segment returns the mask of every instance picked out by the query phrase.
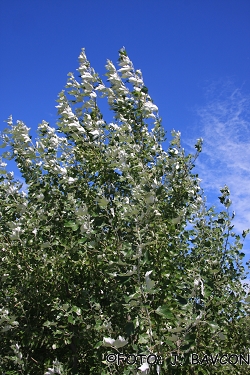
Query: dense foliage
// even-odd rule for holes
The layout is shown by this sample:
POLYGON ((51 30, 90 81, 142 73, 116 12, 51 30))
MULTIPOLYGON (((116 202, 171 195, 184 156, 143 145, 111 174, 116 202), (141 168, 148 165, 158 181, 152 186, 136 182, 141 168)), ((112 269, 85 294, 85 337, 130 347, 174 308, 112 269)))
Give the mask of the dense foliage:
POLYGON ((119 70, 108 60, 106 67, 107 85, 90 66, 83 49, 80 55, 79 80, 70 72, 66 89, 59 94, 57 130, 44 121, 38 127, 38 139, 33 143, 27 127, 21 120, 13 124, 11 116, 7 122, 9 127, 2 132, 2 155, 0 185, 0 240, 1 244, 0 337, 1 352, 0 367, 2 374, 27 374, 31 375, 56 374, 208 374, 246 374, 248 364, 234 364, 240 357, 233 357, 224 365, 218 360, 216 364, 211 363, 211 359, 227 354, 243 355, 246 360, 249 353, 249 298, 241 282, 245 277, 241 238, 233 232, 231 221, 229 191, 226 186, 221 189, 220 201, 224 205, 221 212, 208 208, 199 185, 200 179, 191 171, 202 147, 202 140, 197 140, 195 155, 186 155, 180 143, 180 132, 173 131, 167 152, 162 149, 165 133, 157 113, 158 109, 149 95, 140 70, 135 70, 123 47, 119 52, 119 70), (5 160, 15 160, 25 182, 24 188, 6 168, 5 160), (105 122, 99 106, 106 99, 114 116, 112 122, 105 122), (198 355, 200 363, 196 362, 191 364, 191 353, 198 355), (142 354, 152 356, 140 361, 142 354))

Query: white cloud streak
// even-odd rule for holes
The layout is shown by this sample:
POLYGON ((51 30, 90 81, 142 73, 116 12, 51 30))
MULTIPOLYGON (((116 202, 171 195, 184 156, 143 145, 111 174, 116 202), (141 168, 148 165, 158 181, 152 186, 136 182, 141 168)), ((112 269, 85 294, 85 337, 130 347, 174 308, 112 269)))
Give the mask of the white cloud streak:
MULTIPOLYGON (((230 208, 231 212, 235 211, 236 215, 232 223, 236 232, 241 234, 243 230, 250 228, 250 95, 244 93, 243 88, 236 88, 230 81, 221 83, 215 83, 209 86, 206 93, 207 103, 202 107, 196 109, 196 113, 198 120, 198 126, 192 129, 192 135, 196 138, 187 140, 187 144, 193 148, 196 139, 202 137, 204 141, 203 146, 202 153, 196 161, 196 171, 201 179, 201 185, 207 198, 207 206, 215 205, 221 211, 223 208, 219 201, 220 192, 220 188, 226 185, 229 187, 232 204, 230 208)), ((244 261, 249 260, 250 250, 250 241, 249 234, 244 242, 243 250, 247 256, 244 261)))
POLYGON ((229 187, 233 203, 232 208, 236 213, 234 224, 236 230, 241 232, 245 229, 250 228, 250 96, 244 95, 240 89, 232 89, 231 84, 226 84, 218 95, 215 84, 209 91, 209 96, 213 97, 208 101, 207 105, 197 110, 201 126, 199 134, 204 140, 203 149, 202 153, 198 159, 196 164, 205 192, 217 193, 217 197, 220 194, 219 189, 225 185, 229 187))

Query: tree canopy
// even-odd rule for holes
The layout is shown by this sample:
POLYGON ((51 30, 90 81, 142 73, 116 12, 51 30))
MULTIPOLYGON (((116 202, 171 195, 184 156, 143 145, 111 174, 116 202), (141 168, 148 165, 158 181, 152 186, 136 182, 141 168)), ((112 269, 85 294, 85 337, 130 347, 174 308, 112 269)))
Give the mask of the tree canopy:
POLYGON ((161 119, 144 83, 141 71, 135 69, 124 48, 119 51, 118 70, 109 59, 106 66, 106 82, 92 69, 83 48, 79 57, 78 77, 69 72, 66 90, 59 93, 57 128, 44 121, 38 125, 37 138, 33 143, 28 127, 20 120, 14 124, 11 116, 7 121, 8 126, 1 134, 3 152, 0 167, 0 239, 1 243, 0 338, 1 347, 0 368, 3 374, 47 375, 52 374, 192 374, 246 374, 249 363, 249 295, 243 283, 246 276, 243 264, 242 242, 248 231, 241 236, 233 232, 230 195, 227 185, 221 188, 220 202, 223 206, 220 212, 213 207, 208 208, 198 177, 193 171, 195 161, 202 149, 202 139, 197 140, 193 154, 187 154, 181 145, 180 132, 173 130, 167 151, 162 145, 166 138, 161 119), (23 187, 4 161, 14 159, 25 182, 23 187), (101 111, 104 101, 113 115, 112 123, 105 121, 105 113, 101 111))

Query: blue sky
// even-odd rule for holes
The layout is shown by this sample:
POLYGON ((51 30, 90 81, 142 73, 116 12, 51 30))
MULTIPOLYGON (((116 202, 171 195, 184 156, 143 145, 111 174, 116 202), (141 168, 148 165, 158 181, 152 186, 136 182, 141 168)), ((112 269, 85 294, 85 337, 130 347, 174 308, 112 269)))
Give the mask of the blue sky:
MULTIPOLYGON (((234 222, 236 230, 241 232, 250 226, 250 42, 250 0, 130 0, 126 1, 112 0, 59 0, 48 1, 9 0, 0 2, 0 88, 1 92, 0 113, 0 131, 7 126, 3 121, 12 113, 14 121, 21 120, 31 129, 31 134, 34 135, 38 124, 44 119, 52 125, 56 122, 56 100, 59 92, 63 89, 67 79, 67 73, 78 68, 78 57, 82 47, 86 49, 87 56, 95 70, 100 74, 104 74, 106 59, 117 61, 119 49, 124 45, 136 69, 142 70, 144 80, 163 120, 163 124, 169 135, 172 129, 181 131, 183 147, 188 151, 192 150, 196 139, 200 137, 204 138, 204 150, 197 162, 197 169, 209 204, 215 204, 220 208, 218 197, 220 187, 227 183, 232 194, 233 203, 232 208, 237 213, 234 222)), ((246 240, 244 247, 246 258, 250 259, 250 240, 246 240)))

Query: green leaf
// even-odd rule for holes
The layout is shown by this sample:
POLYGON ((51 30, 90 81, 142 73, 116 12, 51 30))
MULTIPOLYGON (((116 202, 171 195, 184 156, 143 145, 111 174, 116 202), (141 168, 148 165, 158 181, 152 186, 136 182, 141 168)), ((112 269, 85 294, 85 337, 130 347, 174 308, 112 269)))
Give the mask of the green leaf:
POLYGON ((95 349, 99 349, 103 344, 103 341, 100 341, 96 343, 94 347, 95 349))
POLYGON ((65 304, 63 304, 62 307, 63 310, 67 311, 69 307, 69 304, 67 303, 65 304))
POLYGON ((250 302, 250 296, 248 296, 245 300, 246 302, 250 302))
POLYGON ((169 346, 175 349, 176 348, 176 344, 175 343, 168 339, 164 339, 164 344, 169 346))
POLYGON ((161 306, 160 306, 154 311, 159 315, 169 319, 172 319, 174 316, 171 310, 165 305, 161 306))
POLYGON ((77 242, 80 244, 83 244, 87 242, 88 238, 86 237, 82 237, 84 238, 80 238, 77 242))
POLYGON ((213 333, 217 331, 219 329, 219 325, 217 323, 213 322, 211 322, 210 324, 209 322, 210 329, 211 327, 211 332, 213 333))
POLYGON ((81 309, 78 307, 77 306, 73 306, 71 309, 71 311, 75 312, 79 317, 81 314, 81 309))
POLYGON ((133 334, 134 334, 135 326, 134 328, 134 323, 132 322, 127 322, 125 328, 125 329, 127 336, 129 336, 133 334))
POLYGON ((167 339, 173 342, 176 342, 178 340, 178 336, 176 335, 171 335, 173 336, 168 336, 167 339))
POLYGON ((69 221, 65 223, 64 226, 67 227, 71 228, 73 230, 71 231, 76 231, 79 227, 80 226, 76 223, 72 221, 69 221))
POLYGON ((143 93, 147 94, 148 92, 148 88, 145 86, 143 86, 141 90, 143 93))
POLYGON ((100 207, 102 208, 106 208, 109 202, 109 200, 104 197, 100 198, 98 198, 97 201, 100 207))
POLYGON ((141 344, 147 344, 148 342, 148 338, 149 340, 148 335, 141 334, 139 337, 138 343, 141 344))
POLYGON ((75 320, 74 319, 72 316, 68 316, 68 323, 75 324, 75 320))

